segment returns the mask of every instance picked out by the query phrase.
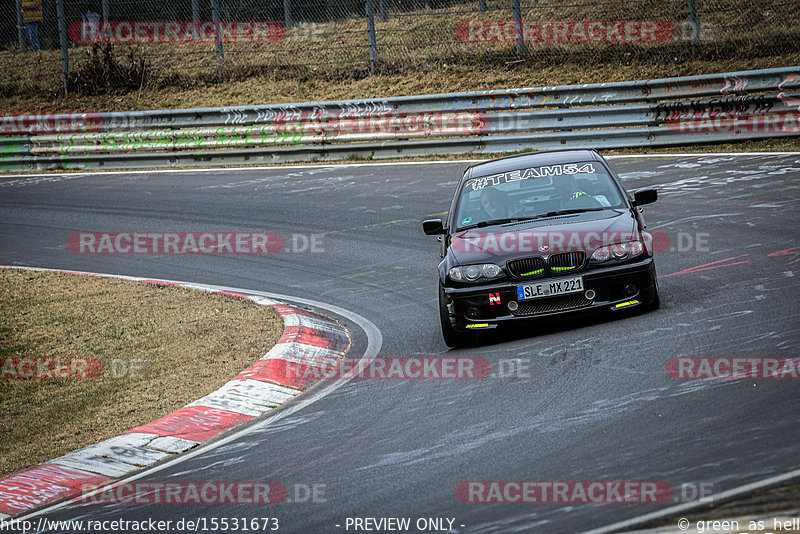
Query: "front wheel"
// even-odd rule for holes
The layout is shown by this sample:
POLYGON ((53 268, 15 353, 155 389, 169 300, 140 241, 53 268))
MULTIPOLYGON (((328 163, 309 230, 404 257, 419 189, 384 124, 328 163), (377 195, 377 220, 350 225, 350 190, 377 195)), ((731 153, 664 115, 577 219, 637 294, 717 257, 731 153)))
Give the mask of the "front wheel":
POLYGON ((440 317, 442 334, 446 345, 452 348, 460 347, 470 345, 475 343, 476 337, 474 333, 470 333, 460 332, 454 329, 450 320, 449 314, 445 300, 445 295, 444 290, 440 285, 439 292, 439 313, 440 317))
POLYGON ((653 267, 653 297, 650 303, 645 307, 645 311, 651 311, 656 310, 660 308, 661 304, 657 274, 656 275, 655 267, 653 267))
POLYGON ((657 286, 654 291, 654 295, 653 300, 649 306, 648 305, 648 310, 656 310, 660 308, 661 302, 657 286))

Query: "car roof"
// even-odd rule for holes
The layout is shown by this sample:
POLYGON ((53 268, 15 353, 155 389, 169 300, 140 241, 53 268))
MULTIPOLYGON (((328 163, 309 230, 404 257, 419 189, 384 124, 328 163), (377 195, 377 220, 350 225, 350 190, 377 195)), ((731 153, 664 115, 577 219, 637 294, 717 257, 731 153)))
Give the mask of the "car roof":
POLYGON ((476 164, 468 168, 464 176, 482 176, 501 173, 513 170, 540 166, 588 161, 603 161, 602 157, 594 150, 571 149, 570 150, 547 151, 528 153, 505 157, 476 164))

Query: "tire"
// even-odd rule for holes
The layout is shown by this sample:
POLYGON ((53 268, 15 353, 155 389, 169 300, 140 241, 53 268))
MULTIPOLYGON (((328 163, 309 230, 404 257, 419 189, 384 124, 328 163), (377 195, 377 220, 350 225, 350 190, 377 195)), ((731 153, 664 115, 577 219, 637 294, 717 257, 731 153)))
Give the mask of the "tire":
POLYGON ((659 292, 657 286, 654 291, 654 296, 652 301, 650 305, 648 306, 648 310, 653 311, 659 309, 661 305, 661 302, 659 292))
POLYGON ((440 285, 439 290, 439 313, 440 317, 442 334, 446 345, 452 348, 467 346, 476 343, 476 334, 470 333, 460 332, 454 329, 450 321, 449 314, 445 301, 445 295, 444 290, 440 285))
POLYGON ((651 303, 646 306, 646 311, 653 311, 659 309, 661 305, 657 276, 654 267, 653 272, 653 297, 651 303))

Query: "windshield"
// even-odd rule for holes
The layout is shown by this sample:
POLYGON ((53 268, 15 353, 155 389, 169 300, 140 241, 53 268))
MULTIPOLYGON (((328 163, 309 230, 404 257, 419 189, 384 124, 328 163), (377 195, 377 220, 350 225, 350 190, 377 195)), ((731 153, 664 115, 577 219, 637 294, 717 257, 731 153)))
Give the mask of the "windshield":
POLYGON ((460 229, 496 220, 535 218, 565 210, 589 210, 624 207, 622 196, 614 181, 608 174, 605 168, 596 162, 574 163, 526 168, 493 175, 470 178, 462 188, 457 202, 455 226, 460 229))

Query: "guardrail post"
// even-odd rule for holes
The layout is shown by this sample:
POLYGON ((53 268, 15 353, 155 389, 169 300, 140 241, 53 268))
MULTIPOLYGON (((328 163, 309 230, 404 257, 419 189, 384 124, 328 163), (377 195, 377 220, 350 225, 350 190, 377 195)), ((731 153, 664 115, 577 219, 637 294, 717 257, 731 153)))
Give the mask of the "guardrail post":
POLYGON ((104 23, 107 23, 109 19, 109 5, 108 0, 102 0, 101 5, 102 14, 102 18, 104 23))
POLYGON ((292 27, 293 23, 291 13, 291 6, 290 4, 291 0, 283 0, 284 20, 284 24, 286 29, 292 27))
POLYGON ((699 37, 699 26, 696 5, 696 0, 687 0, 688 4, 688 9, 690 30, 691 54, 693 58, 695 54, 695 47, 699 37))
POLYGON ((487 11, 487 7, 486 0, 479 0, 479 8, 481 12, 483 12, 487 11))
POLYGON ((191 4, 192 12, 192 19, 194 23, 198 23, 200 21, 200 17, 199 0, 192 0, 191 4))
POLYGON ((61 52, 62 72, 62 76, 65 96, 68 96, 68 91, 67 78, 69 74, 68 39, 67 41, 67 28, 64 7, 64 0, 56 0, 59 38, 61 52))
POLYGON ((16 0, 16 16, 18 37, 19 49, 19 53, 25 53, 27 49, 26 30, 23 18, 22 11, 22 0, 16 0))
POLYGON ((222 35, 220 19, 219 0, 211 0, 212 16, 212 21, 214 22, 215 34, 215 48, 218 67, 218 77, 221 78, 222 74, 222 63, 224 59, 224 52, 222 40, 222 35))
POLYGON ((522 19, 520 1, 518 0, 512 0, 512 7, 513 15, 516 27, 516 53, 518 57, 523 57, 527 54, 524 42, 522 19))
POLYGON ((366 0, 366 12, 368 33, 370 62, 370 72, 373 76, 375 73, 375 63, 377 59, 377 44, 374 20, 374 15, 373 0, 366 0))

